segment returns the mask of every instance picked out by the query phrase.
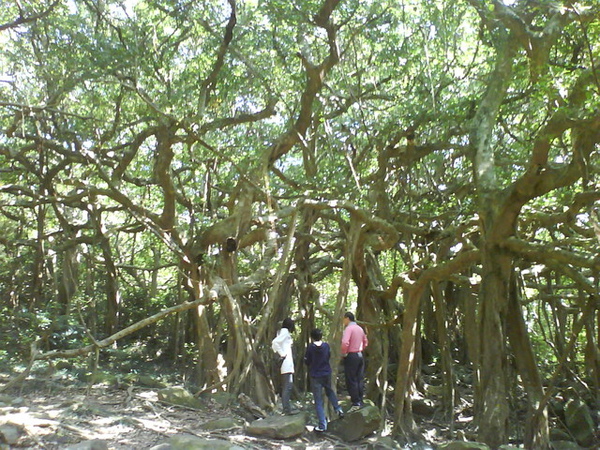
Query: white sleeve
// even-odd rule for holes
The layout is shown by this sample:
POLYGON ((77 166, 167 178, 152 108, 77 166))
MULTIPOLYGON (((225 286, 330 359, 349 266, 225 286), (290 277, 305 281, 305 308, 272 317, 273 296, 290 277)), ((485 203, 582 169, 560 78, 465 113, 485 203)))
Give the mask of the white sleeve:
POLYGON ((277 336, 273 339, 272 344, 272 349, 282 357, 286 356, 286 353, 284 347, 284 343, 286 338, 285 334, 280 331, 277 336))

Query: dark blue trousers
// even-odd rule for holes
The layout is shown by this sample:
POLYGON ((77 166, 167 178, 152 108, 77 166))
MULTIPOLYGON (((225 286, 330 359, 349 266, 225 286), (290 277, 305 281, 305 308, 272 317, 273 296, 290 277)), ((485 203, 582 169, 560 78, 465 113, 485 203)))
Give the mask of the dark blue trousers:
POLYGON ((362 406, 363 402, 364 386, 364 370, 365 366, 362 352, 358 353, 349 353, 344 359, 344 367, 347 389, 351 398, 352 404, 362 406))

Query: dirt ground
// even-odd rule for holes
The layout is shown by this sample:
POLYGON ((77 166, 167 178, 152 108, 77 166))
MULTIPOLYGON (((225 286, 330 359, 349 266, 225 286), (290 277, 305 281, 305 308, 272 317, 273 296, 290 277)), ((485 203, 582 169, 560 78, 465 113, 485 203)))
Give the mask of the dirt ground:
MULTIPOLYGON (((348 446, 329 435, 319 435, 309 432, 294 440, 279 441, 255 438, 244 434, 242 426, 216 431, 203 431, 202 424, 215 419, 229 417, 243 425, 248 416, 236 406, 224 406, 209 398, 203 399, 204 407, 200 410, 165 404, 158 400, 156 390, 133 386, 120 388, 103 385, 88 386, 84 384, 70 385, 65 381, 59 382, 37 378, 33 380, 27 380, 17 389, 0 393, 0 425, 8 423, 20 432, 19 441, 8 448, 15 449, 64 449, 79 442, 97 439, 105 441, 110 449, 148 449, 164 441, 174 434, 187 433, 202 437, 229 439, 248 449, 344 449, 367 448, 367 443, 348 446)), ((0 386, 8 380, 1 379, 0 386)))

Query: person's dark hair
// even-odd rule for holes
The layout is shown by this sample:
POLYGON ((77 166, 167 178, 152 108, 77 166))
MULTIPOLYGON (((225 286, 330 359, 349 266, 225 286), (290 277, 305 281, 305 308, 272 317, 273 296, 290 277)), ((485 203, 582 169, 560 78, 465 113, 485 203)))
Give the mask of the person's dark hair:
POLYGON ((290 333, 295 331, 295 325, 294 320, 288 317, 289 318, 285 318, 282 323, 282 328, 286 328, 288 329, 290 333))
POLYGON ((316 328, 311 331, 311 337, 314 341, 318 341, 322 340, 322 332, 320 329, 316 328))
POLYGON ((353 322, 355 321, 355 317, 353 313, 351 312, 346 312, 344 315, 344 317, 348 318, 349 320, 353 322))

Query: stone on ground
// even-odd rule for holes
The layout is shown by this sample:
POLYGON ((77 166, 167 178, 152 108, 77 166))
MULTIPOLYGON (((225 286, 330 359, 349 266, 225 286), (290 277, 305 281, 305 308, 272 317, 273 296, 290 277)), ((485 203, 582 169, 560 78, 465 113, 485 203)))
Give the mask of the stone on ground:
POLYGON ((222 418, 216 419, 205 422, 200 425, 200 428, 207 431, 222 430, 230 429, 240 427, 240 425, 231 417, 224 417, 222 418))
POLYGON ((350 442, 361 439, 378 430, 381 424, 381 416, 378 408, 371 405, 366 405, 362 408, 352 413, 347 413, 343 419, 334 420, 328 424, 328 431, 338 436, 345 441, 350 442))
POLYGON ((16 424, 8 423, 0 425, 0 442, 4 442, 10 445, 15 445, 19 440, 20 436, 24 434, 24 430, 22 426, 16 424))
POLYGON ((186 434, 179 434, 171 437, 164 442, 150 448, 150 450, 244 450, 244 448, 238 445, 228 441, 220 439, 208 439, 186 434))
POLYGON ((275 415, 262 419, 255 420, 248 425, 245 430, 247 434, 258 437, 262 437, 276 439, 287 439, 299 436, 304 433, 307 420, 307 413, 298 413, 300 414, 285 416, 279 416, 275 415))
POLYGON ((200 409, 202 406, 202 402, 197 398, 193 396, 190 392, 185 389, 181 387, 170 387, 172 388, 162 389, 157 392, 159 400, 171 404, 178 405, 193 408, 200 409))
POLYGON ((453 441, 441 445, 437 448, 440 450, 490 450, 490 447, 488 445, 481 443, 465 441, 453 441))
POLYGON ((80 443, 70 445, 63 450, 108 450, 109 447, 107 441, 99 439, 90 440, 79 442, 80 443))
POLYGON ((595 436, 594 423, 589 408, 585 402, 578 398, 572 398, 567 403, 565 407, 565 419, 567 427, 578 443, 583 446, 586 447, 593 445, 595 441, 595 436))

